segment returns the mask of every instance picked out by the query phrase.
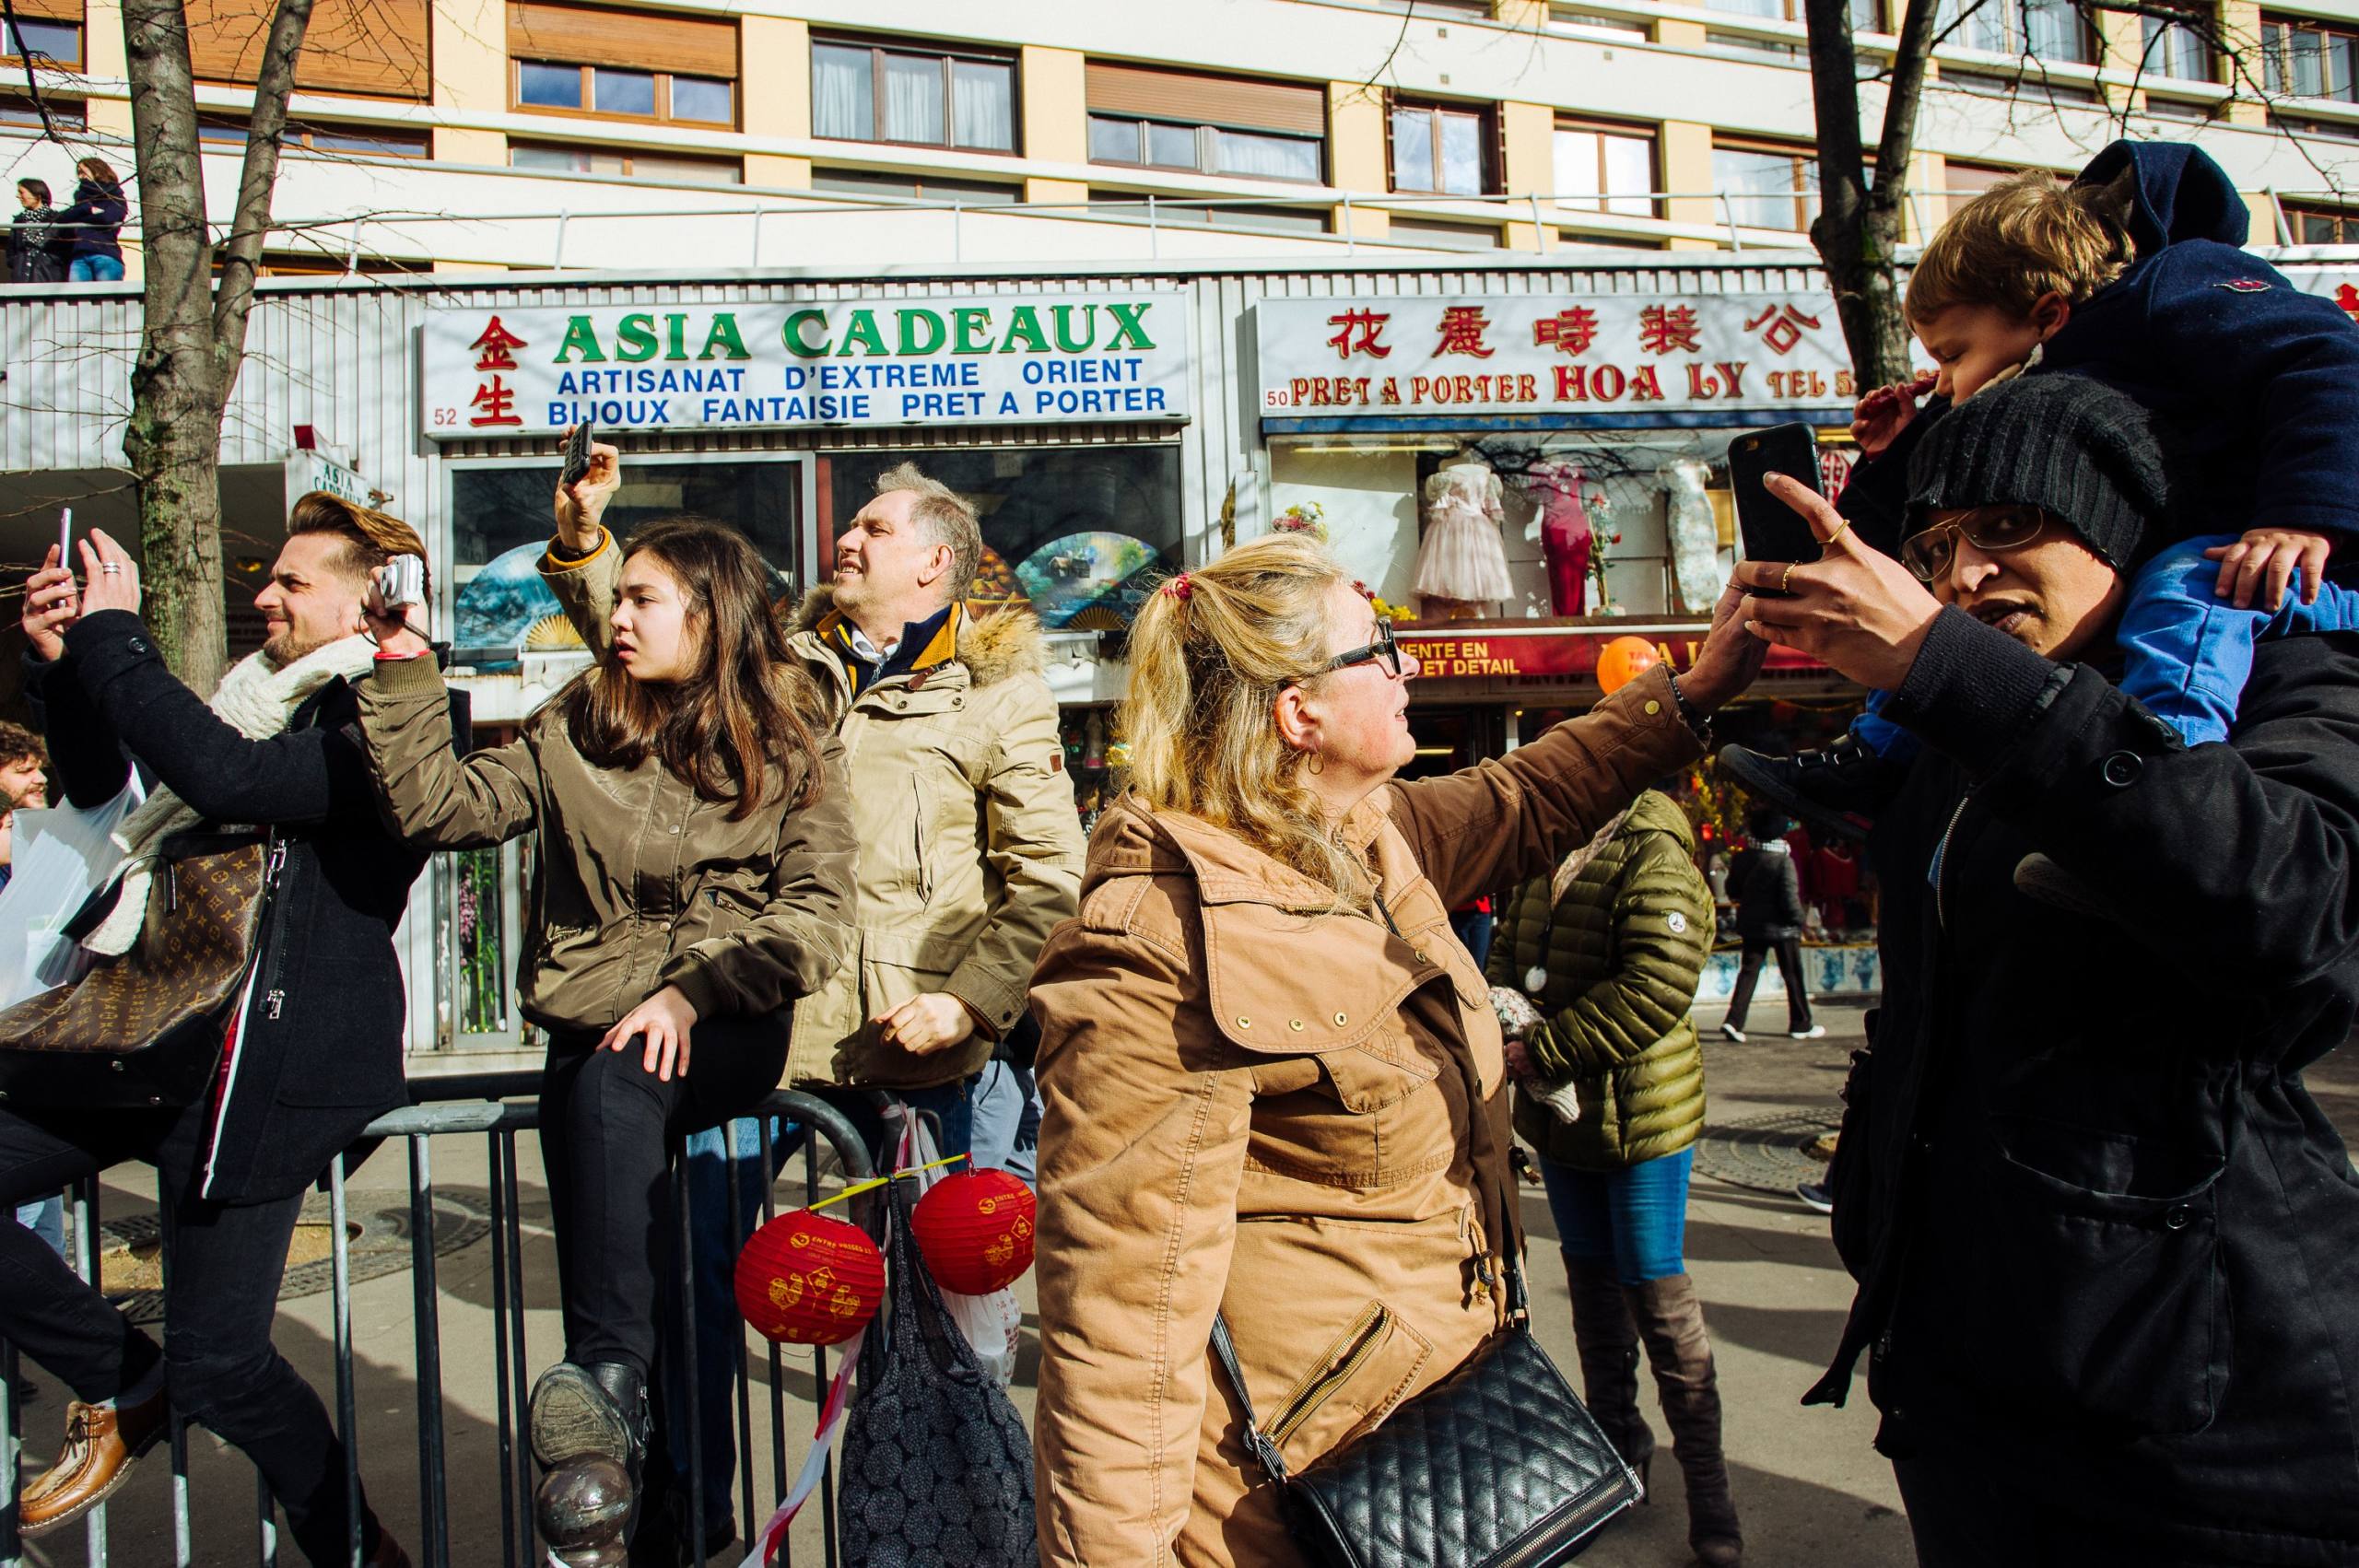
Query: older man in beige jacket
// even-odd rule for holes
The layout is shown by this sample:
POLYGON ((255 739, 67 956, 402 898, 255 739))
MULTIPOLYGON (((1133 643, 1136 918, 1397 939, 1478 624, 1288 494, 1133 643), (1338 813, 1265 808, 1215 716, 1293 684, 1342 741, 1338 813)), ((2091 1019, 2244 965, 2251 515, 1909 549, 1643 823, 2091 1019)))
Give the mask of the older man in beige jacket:
MULTIPOLYGON (((963 601, 983 551, 974 509, 907 462, 879 476, 876 492, 836 542, 830 583, 804 595, 790 639, 834 705, 851 788, 860 929, 857 962, 795 1008, 788 1084, 825 1092, 886 1090, 940 1118, 945 1153, 967 1150, 966 1083, 991 1058, 994 1042, 1024 1014, 1033 963, 1051 930, 1076 911, 1083 846, 1070 780, 1064 773, 1054 698, 1041 673, 1043 641, 1037 619, 1027 610, 970 616, 963 601)), ((598 520, 621 482, 617 452, 601 444, 584 480, 557 495, 557 532, 542 571, 587 643, 604 653, 622 556, 598 520)), ((869 1094, 856 1092, 839 1100, 874 1145, 885 1130, 869 1094)))

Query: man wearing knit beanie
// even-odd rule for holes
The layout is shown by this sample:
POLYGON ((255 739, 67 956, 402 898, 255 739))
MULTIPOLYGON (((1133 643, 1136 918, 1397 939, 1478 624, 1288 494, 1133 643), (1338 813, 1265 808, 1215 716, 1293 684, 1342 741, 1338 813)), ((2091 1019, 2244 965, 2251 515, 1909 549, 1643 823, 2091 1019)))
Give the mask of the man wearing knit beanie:
POLYGON ((1849 1082, 1833 1188, 1833 1240, 1860 1288, 1830 1368, 1806 1398, 1841 1403, 1862 1357, 1922 1563, 2359 1562, 2359 1450, 2346 1390, 2359 1373, 2359 1197, 2342 1144, 2303 1085, 2302 1068, 2342 1044, 2359 1010, 2359 910, 2349 892, 2359 852, 2359 638, 2295 635, 2259 641, 2225 742, 2193 745, 2121 687, 2128 571, 2172 538, 2167 447, 2126 400, 2051 376, 1996 387, 1942 420, 1915 461, 1909 568, 1858 542, 1830 506, 1788 480, 1771 483, 1825 544, 1817 562, 1741 564, 1744 617, 1768 640, 1810 651, 1854 680, 1895 693, 1887 712, 1925 742, 1868 843, 1881 889, 1882 1009, 1849 1082), (2090 892, 2096 918, 2025 896, 2016 871, 2031 856, 2049 856, 2090 892))
POLYGON ((2086 377, 2059 375, 2019 379, 1961 404, 1928 433, 1911 458, 1906 532, 1913 537, 1939 514, 1997 506, 2037 506, 2118 572, 2130 572, 2170 525, 2170 491, 2164 451, 2146 410, 2125 395, 2086 377))

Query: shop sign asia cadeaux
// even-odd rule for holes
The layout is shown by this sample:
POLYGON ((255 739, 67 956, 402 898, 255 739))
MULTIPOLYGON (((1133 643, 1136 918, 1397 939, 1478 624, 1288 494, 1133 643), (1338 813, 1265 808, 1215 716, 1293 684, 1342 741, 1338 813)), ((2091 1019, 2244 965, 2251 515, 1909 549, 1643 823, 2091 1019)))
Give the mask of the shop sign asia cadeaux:
POLYGON ((1822 291, 1737 295, 1415 297, 1264 300, 1256 307, 1261 414, 1268 420, 1501 415, 1645 416, 1651 412, 1770 409, 1848 411, 1858 395, 1833 298, 1822 291))
POLYGON ((1182 421, 1189 417, 1188 300, 1180 289, 1140 289, 1104 292, 852 297, 831 300, 587 304, 581 307, 436 307, 423 328, 422 430, 429 439, 460 439, 552 435, 585 419, 600 431, 1182 421))

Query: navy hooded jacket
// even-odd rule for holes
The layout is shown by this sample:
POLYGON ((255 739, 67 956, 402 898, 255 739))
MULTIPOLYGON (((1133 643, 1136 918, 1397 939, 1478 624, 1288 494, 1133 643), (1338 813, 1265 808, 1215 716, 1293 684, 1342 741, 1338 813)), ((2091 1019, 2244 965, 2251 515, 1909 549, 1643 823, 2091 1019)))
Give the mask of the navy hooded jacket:
MULTIPOLYGON (((2180 510, 2181 534, 2236 533, 2264 525, 2359 535, 2359 328, 2338 305, 2306 293, 2242 246, 2249 229, 2247 205, 2222 168, 2190 144, 2115 142, 2086 167, 2075 183, 2106 185, 2130 169, 2136 186, 2128 221, 2138 260, 2122 276, 2081 306, 2045 347, 2036 370, 2083 373, 2124 392, 2164 421, 2190 499, 2180 510)), ((1888 450, 1858 464, 1837 507, 1870 544, 1895 555, 1906 532, 1908 456, 1949 403, 1931 398, 1888 450)))
POLYGON ((2047 343, 2039 370, 2084 373, 2132 396, 2168 426, 2194 502, 2181 512, 2186 533, 2235 532, 2266 526, 2359 535, 2359 324, 2326 298, 2303 293, 2286 277, 2246 250, 2248 208, 2226 174, 2209 156, 2188 143, 2122 141, 2107 147, 2078 177, 2079 185, 2108 185, 2130 170, 2136 189, 2128 218, 2138 258, 2125 275, 2076 310, 2067 325, 2047 343))

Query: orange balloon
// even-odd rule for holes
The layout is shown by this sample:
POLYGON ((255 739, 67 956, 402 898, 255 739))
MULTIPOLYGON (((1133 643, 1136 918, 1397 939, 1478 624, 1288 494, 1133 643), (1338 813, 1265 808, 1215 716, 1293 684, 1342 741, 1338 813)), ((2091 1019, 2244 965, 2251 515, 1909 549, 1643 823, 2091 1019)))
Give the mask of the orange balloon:
POLYGON ((1617 638, 1607 643, 1600 655, 1596 673, 1602 691, 1610 695, 1661 661, 1656 646, 1642 637, 1631 635, 1617 638))

